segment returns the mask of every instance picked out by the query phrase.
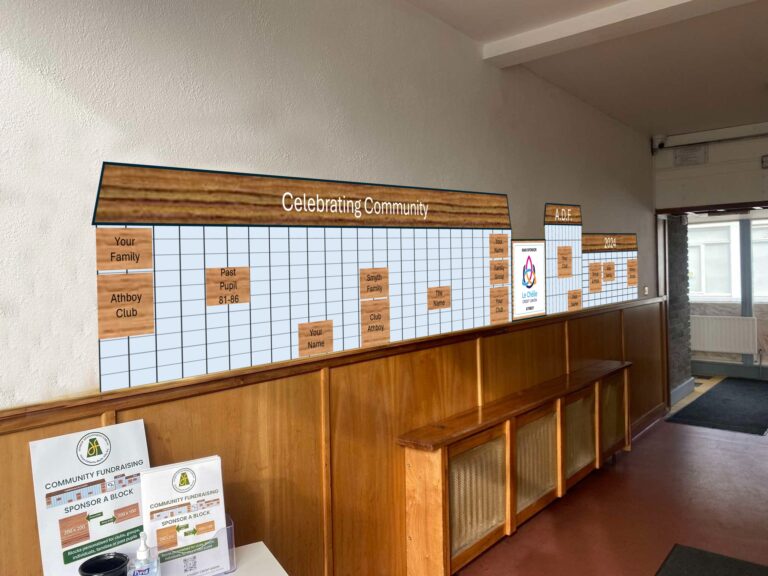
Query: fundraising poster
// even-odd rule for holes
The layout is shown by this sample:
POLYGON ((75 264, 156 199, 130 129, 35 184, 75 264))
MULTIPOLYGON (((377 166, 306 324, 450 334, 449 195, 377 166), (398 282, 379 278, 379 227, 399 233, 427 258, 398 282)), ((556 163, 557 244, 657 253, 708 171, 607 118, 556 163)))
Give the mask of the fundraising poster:
POLYGON ((134 553, 142 527, 140 495, 140 472, 149 467, 149 461, 143 419, 42 440, 30 442, 30 449, 39 535, 44 574, 48 576, 76 576, 80 565, 86 558, 105 552, 134 553))
POLYGON ((151 469, 142 473, 142 512, 149 545, 157 548, 162 576, 204 576, 221 574, 229 570, 229 556, 220 458, 216 456, 151 469))
POLYGON ((546 314, 545 273, 545 241, 513 241, 513 248, 513 318, 518 319, 542 315, 546 314))

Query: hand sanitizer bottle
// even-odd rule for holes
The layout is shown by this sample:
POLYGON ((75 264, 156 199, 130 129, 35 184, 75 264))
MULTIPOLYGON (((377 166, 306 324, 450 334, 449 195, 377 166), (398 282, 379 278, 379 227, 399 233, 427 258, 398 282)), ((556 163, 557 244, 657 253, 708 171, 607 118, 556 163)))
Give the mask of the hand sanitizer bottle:
POLYGON ((130 573, 131 576, 158 576, 157 561, 151 558, 151 551, 147 544, 147 534, 141 531, 140 538, 140 545, 136 554, 136 560, 130 573))

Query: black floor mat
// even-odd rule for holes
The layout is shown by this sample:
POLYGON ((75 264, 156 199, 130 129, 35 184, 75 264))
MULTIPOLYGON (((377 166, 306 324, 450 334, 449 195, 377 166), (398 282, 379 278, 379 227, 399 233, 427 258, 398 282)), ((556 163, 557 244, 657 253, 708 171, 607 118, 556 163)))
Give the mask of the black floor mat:
POLYGON ((729 378, 715 386, 696 400, 671 416, 667 420, 671 422, 759 435, 764 435, 768 429, 768 382, 764 381, 735 378, 729 378))
POLYGON ((675 545, 655 576, 768 576, 768 567, 755 564, 694 548, 680 545, 675 545))

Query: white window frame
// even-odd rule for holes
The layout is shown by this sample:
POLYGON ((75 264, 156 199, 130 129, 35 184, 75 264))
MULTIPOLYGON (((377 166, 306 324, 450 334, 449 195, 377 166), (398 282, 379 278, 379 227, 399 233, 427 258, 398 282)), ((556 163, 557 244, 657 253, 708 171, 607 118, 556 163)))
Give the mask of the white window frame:
MULTIPOLYGON (((754 271, 756 267, 760 265, 754 261, 754 245, 757 243, 768 244, 768 239, 755 241, 755 228, 763 228, 768 229, 768 219, 756 219, 751 221, 752 228, 752 232, 751 236, 752 240, 752 250, 753 258, 752 265, 753 285, 752 289, 753 299, 753 303, 763 304, 768 303, 768 296, 758 297, 756 288, 754 284, 754 278, 755 276, 754 271)), ((763 265, 768 265, 768 263, 763 263, 763 265)))
POLYGON ((711 302, 736 303, 741 301, 740 238, 739 221, 726 221, 701 224, 690 224, 688 229, 720 228, 728 228, 729 232, 730 262, 730 293, 707 293, 706 288, 706 245, 724 244, 726 242, 708 242, 692 244, 689 239, 688 246, 699 246, 701 257, 701 281, 702 291, 696 292, 689 290, 689 297, 691 302, 711 302))

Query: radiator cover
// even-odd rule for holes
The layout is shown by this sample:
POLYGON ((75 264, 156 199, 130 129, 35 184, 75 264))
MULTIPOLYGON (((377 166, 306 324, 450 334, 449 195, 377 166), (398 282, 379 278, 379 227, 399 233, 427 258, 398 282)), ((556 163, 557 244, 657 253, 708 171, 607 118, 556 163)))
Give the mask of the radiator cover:
POLYGON ((595 405, 594 392, 567 404, 565 408, 565 457, 566 477, 569 478, 595 460, 595 405))
POLYGON ((506 519, 506 442, 504 436, 500 436, 451 458, 449 462, 449 502, 451 557, 455 556, 480 540, 492 531, 505 523, 506 519))
POLYGON ((519 513, 555 488, 557 479, 556 428, 556 413, 549 413, 517 429, 516 438, 516 509, 519 513))

